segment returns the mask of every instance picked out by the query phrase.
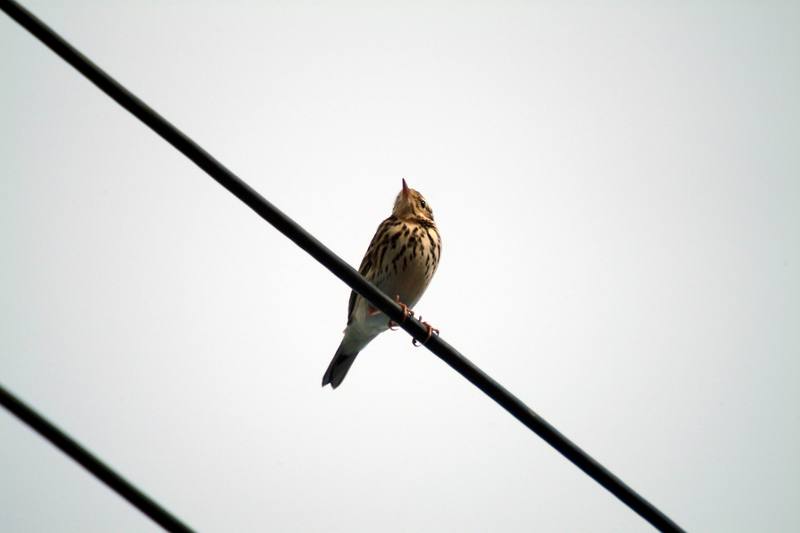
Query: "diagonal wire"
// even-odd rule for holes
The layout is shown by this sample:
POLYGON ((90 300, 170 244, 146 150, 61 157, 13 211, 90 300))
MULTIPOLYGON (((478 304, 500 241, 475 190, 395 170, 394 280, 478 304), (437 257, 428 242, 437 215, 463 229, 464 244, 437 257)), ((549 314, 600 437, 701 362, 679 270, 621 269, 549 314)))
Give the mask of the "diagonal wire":
MULTIPOLYGON (((0 8, 63 59, 79 71, 110 97, 138 118, 207 173, 221 185, 357 292, 396 322, 416 339, 422 342, 427 338, 427 330, 417 319, 409 318, 403 322, 403 312, 397 304, 314 237, 215 159, 198 145, 98 67, 28 11, 13 0, 0 0, 0 8)), ((500 405, 516 418, 652 525, 662 531, 683 531, 676 523, 585 452, 493 379, 438 336, 434 336, 424 345, 432 352, 500 405)))
POLYGON ((191 529, 149 497, 126 480, 86 449, 3 387, 0 384, 0 404, 54 445, 81 465, 125 499, 168 531, 179 533, 192 533, 191 529))

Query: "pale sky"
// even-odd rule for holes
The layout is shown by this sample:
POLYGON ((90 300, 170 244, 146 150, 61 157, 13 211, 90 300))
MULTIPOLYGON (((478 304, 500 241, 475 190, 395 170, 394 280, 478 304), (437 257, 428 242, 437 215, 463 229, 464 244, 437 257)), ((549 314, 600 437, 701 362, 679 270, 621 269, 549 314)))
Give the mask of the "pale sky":
MULTIPOLYGON (((399 3, 24 1, 27 7, 355 267, 380 221, 388 215, 403 176, 431 202, 443 237, 440 270, 416 309, 462 352, 687 530, 712 532, 800 531, 800 6, 795 2, 685 2, 668 5, 622 2, 399 3)), ((425 349, 414 349, 405 332, 385 333, 365 349, 337 391, 319 385, 344 328, 349 289, 4 15, 0 17, 0 381, 195 529, 202 531, 393 532, 650 531, 645 522, 425 349)), ((0 530, 11 532, 157 532, 152 522, 7 413, 0 412, 0 530)))

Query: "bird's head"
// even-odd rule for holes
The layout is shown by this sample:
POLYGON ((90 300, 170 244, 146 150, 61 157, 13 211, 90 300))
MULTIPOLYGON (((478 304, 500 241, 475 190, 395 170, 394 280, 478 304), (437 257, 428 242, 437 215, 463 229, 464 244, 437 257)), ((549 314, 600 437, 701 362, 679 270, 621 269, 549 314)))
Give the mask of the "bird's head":
POLYGON ((393 215, 402 220, 409 220, 420 219, 431 222, 434 220, 432 209, 422 195, 417 191, 408 187, 404 178, 402 181, 402 189, 396 198, 393 210, 393 215))

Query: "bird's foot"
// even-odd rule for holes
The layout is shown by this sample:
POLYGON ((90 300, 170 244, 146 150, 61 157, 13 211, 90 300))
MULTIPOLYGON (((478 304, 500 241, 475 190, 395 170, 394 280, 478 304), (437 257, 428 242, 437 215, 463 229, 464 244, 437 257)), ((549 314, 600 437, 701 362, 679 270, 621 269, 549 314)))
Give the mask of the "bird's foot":
POLYGON ((433 327, 428 323, 422 320, 422 318, 420 315, 419 319, 423 326, 425 326, 427 330, 427 336, 423 342, 418 342, 416 338, 412 339, 412 344, 416 347, 418 347, 425 344, 434 334, 439 335, 439 329, 433 327))
MULTIPOLYGON (((401 301, 398 293, 395 300, 402 309, 403 313, 402 319, 400 323, 404 323, 409 316, 413 317, 415 315, 408 306, 401 301)), ((397 329, 397 323, 390 319, 388 323, 388 328, 393 331, 397 329)))

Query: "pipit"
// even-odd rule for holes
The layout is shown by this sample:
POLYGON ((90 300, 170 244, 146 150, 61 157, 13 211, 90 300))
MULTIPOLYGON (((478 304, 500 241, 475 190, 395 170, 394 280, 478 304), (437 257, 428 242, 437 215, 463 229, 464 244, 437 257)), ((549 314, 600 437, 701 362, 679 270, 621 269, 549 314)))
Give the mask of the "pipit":
MULTIPOLYGON (((392 214, 380 224, 362 261, 359 272, 389 296, 394 296, 404 310, 404 319, 414 313, 410 311, 419 300, 426 289, 438 266, 441 248, 441 239, 435 224, 431 207, 419 192, 408 187, 403 178, 402 189, 396 198, 392 214)), ((322 386, 330 384, 334 389, 341 384, 359 352, 378 335, 393 326, 385 314, 374 308, 363 298, 355 292, 351 292, 348 309, 348 320, 343 339, 322 379, 322 386)), ((427 324, 429 336, 436 330, 427 324)))

